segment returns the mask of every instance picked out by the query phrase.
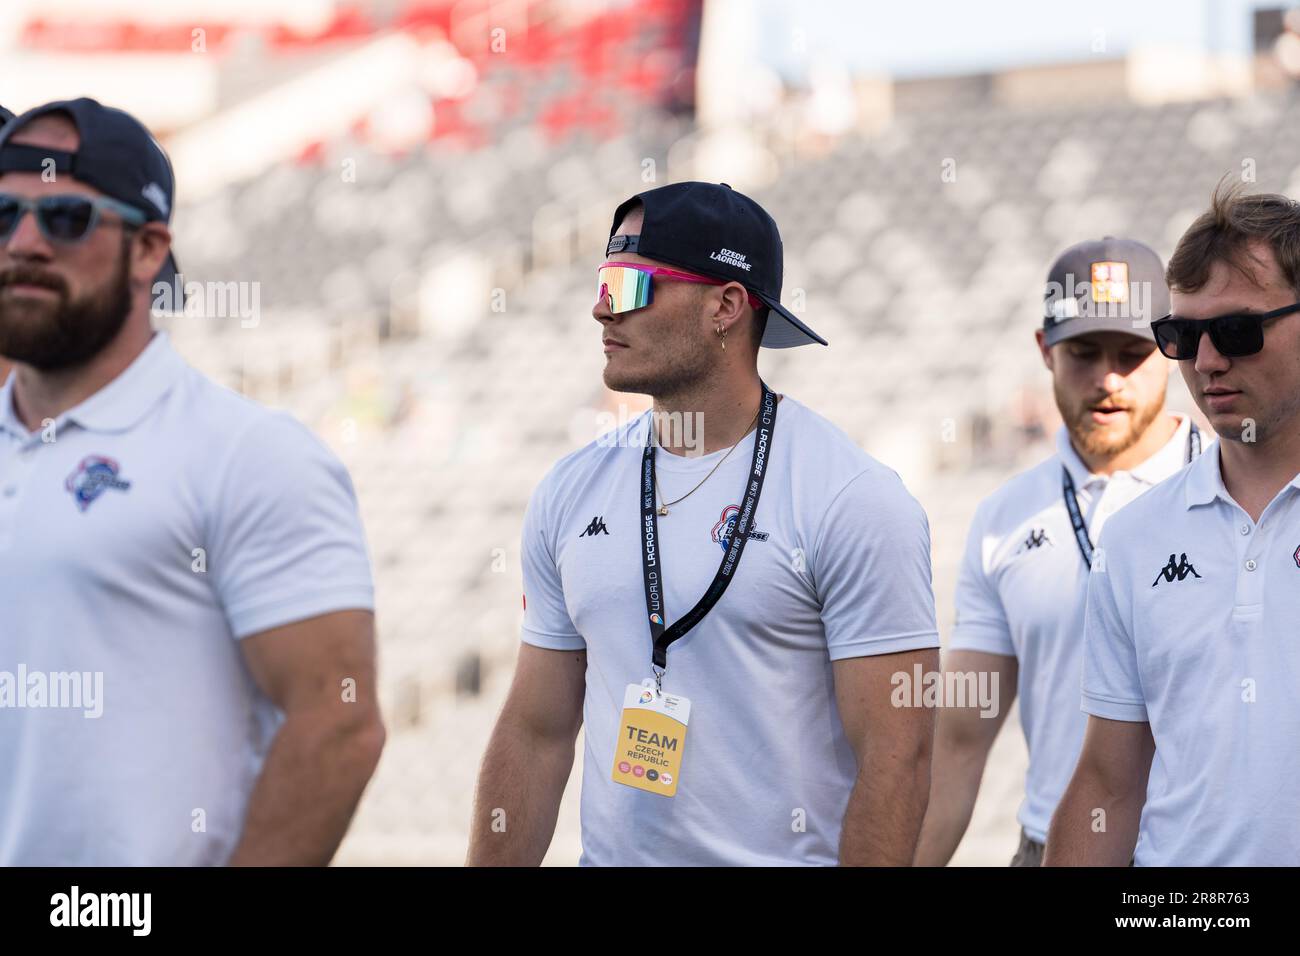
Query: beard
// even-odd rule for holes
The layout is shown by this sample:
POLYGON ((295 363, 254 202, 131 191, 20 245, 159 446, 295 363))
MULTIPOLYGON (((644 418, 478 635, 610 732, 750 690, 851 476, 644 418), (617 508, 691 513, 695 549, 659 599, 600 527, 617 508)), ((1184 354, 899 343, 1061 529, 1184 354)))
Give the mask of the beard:
POLYGON ((66 284, 59 276, 27 266, 14 266, 0 273, 0 356, 47 373, 80 367, 98 355, 120 332, 131 310, 128 243, 124 241, 116 266, 107 282, 74 300, 70 298, 66 284), (48 288, 58 293, 57 302, 16 300, 2 293, 11 284, 30 284, 48 288))
MULTIPOLYGON (((1145 405, 1127 405, 1123 407, 1127 413, 1128 425, 1122 430, 1097 424, 1091 420, 1092 405, 1097 401, 1091 401, 1079 404, 1065 423, 1072 441, 1079 450, 1090 456, 1109 458, 1120 454, 1134 446, 1164 409, 1165 396, 1162 392, 1157 399, 1145 405)), ((1064 396, 1057 392, 1058 407, 1062 405, 1064 396)))
POLYGON ((603 374, 604 383, 611 391, 644 394, 659 398, 680 394, 693 388, 707 377, 707 370, 683 363, 673 363, 668 365, 660 364, 657 368, 625 370, 606 367, 603 374))
POLYGON ((680 337, 647 357, 644 346, 637 346, 627 352, 617 353, 606 364, 603 374, 603 382, 611 391, 644 394, 660 399, 691 392, 715 373, 716 365, 709 351, 710 346, 717 347, 706 337, 698 342, 683 341, 680 337))

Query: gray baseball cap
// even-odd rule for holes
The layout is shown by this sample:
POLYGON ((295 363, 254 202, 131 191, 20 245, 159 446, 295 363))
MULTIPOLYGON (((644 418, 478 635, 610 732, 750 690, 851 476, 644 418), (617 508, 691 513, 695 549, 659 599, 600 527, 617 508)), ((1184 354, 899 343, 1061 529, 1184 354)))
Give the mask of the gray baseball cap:
POLYGON ((1097 331, 1118 331, 1153 340, 1149 323, 1170 313, 1170 300, 1163 264, 1158 254, 1148 246, 1136 240, 1108 236, 1098 240, 1089 240, 1070 247, 1060 254, 1050 268, 1045 288, 1043 329, 1049 346, 1069 338, 1097 331))

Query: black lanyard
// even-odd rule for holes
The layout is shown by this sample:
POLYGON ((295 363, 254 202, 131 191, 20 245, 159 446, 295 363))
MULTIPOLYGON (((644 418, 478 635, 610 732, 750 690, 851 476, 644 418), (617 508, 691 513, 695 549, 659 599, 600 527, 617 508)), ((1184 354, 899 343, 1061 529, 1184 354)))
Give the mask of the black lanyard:
MULTIPOLYGON (((765 467, 775 429, 776 405, 775 393, 763 382, 762 387, 761 405, 751 467, 739 512, 732 530, 728 548, 710 586, 694 607, 670 627, 665 628, 664 583, 663 563, 658 544, 657 511, 655 505, 655 443, 648 434, 642 465, 642 559, 647 611, 653 645, 652 662, 657 679, 661 679, 666 667, 667 648, 699 623, 723 595, 738 567, 758 503, 765 476, 765 467)), ((653 413, 648 424, 653 433, 653 413)))
MULTIPOLYGON (((1068 468, 1063 465, 1063 495, 1080 552, 1086 565, 1091 568, 1093 563, 1094 549, 1077 498, 1072 480, 1068 468)), ((1195 423, 1191 423, 1189 430, 1185 455, 1185 460, 1188 464, 1201 453, 1201 443, 1199 431, 1195 423)))

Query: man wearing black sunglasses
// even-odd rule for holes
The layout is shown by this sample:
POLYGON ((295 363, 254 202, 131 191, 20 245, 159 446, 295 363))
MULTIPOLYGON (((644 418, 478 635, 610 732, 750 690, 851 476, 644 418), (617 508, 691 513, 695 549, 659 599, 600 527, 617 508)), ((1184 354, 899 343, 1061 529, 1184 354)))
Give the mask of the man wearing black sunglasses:
POLYGON ((324 864, 333 855, 378 758, 384 734, 376 706, 370 570, 352 488, 341 464, 301 425, 217 386, 189 366, 150 323, 155 281, 175 274, 168 227, 173 199, 172 171, 162 148, 135 118, 86 98, 38 106, 0 128, 0 352, 15 364, 0 390, 0 760, 0 865, 101 865, 324 864))
POLYGON ((1171 315, 1152 324, 1161 349, 1177 360, 1188 388, 1220 437, 1199 460, 1116 516, 1101 538, 1107 568, 1089 578, 1082 707, 1090 716, 1080 762, 1052 822, 1047 859, 1052 865, 1122 864, 1135 849, 1137 865, 1294 865, 1300 858, 1300 746, 1300 695, 1295 684, 1300 664, 1300 337, 1300 204, 1280 195, 1251 195, 1221 184, 1208 210, 1182 236, 1170 261, 1171 315))

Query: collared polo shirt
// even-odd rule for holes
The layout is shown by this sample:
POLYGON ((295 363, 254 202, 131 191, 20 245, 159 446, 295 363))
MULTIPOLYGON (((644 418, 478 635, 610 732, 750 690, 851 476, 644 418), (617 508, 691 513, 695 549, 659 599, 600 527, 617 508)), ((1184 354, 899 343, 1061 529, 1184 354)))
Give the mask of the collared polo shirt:
MULTIPOLYGON (((836 865, 845 810, 858 773, 857 759, 841 718, 835 691, 835 661, 937 647, 927 519, 896 473, 859 449, 842 430, 787 396, 779 402, 762 492, 734 580, 711 612, 669 648, 663 690, 692 701, 675 797, 623 786, 612 778, 626 686, 651 677, 651 647, 642 572, 640 490, 643 449, 650 436, 650 412, 560 461, 535 489, 525 518, 522 555, 525 608, 522 641, 541 648, 586 652, 584 716, 585 744, 581 805, 583 865, 836 865)), ((677 502, 657 523, 665 622, 670 626, 694 605, 709 586, 730 543, 752 461, 756 430, 734 448, 690 459, 659 450, 655 462, 663 500, 677 502)))
POLYGON ((0 769, 0 865, 187 865, 225 863, 241 834, 247 801, 282 715, 252 680, 240 651, 239 639, 330 611, 373 607, 370 571, 352 487, 344 468, 305 427, 211 382, 184 362, 161 332, 113 382, 31 434, 13 408, 13 375, 0 391, 0 769))
POLYGON ((1225 489, 1220 470, 1220 442, 1214 443, 1198 461, 1118 514, 1104 532, 1105 572, 1089 576, 1082 708, 1089 714, 1114 720, 1148 722, 1156 745, 1136 851, 1138 866, 1296 865, 1300 860, 1300 575, 1300 475, 1281 490, 1254 522, 1225 489))
POLYGON ((1018 663, 1017 693, 1029 760, 1018 821, 1031 837, 1044 843, 1052 815, 1072 775, 1083 740, 1086 718, 1077 707, 1082 668, 1082 633, 1088 572, 1063 497, 1062 467, 1069 470, 1091 540, 1095 543, 1109 517, 1185 465, 1191 419, 1183 417, 1169 442, 1135 468, 1106 475, 1091 474, 1073 448, 1063 425, 1056 436, 1057 454, 1012 479, 981 503, 972 522, 956 591, 956 623, 947 648, 1014 656, 1018 663))

